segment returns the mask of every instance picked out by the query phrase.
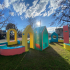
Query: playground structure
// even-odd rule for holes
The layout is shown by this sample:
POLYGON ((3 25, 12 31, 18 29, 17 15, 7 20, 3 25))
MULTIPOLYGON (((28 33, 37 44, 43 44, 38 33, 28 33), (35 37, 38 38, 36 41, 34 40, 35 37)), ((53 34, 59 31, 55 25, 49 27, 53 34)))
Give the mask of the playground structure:
POLYGON ((17 43, 17 31, 14 29, 9 29, 7 32, 7 39, 8 45, 18 44, 17 43), (15 34, 14 37, 15 35, 14 39, 15 37, 14 41, 10 41, 10 31, 14 31, 15 34))
MULTIPOLYGON (((5 43, 0 43, 0 55, 8 56, 12 55, 21 54, 24 52, 25 52, 25 47, 23 46, 9 47, 7 47, 8 43, 9 42, 3 42, 5 43)), ((21 43, 19 42, 21 41, 17 41, 17 44, 21 43)))
POLYGON ((41 50, 43 50, 49 46, 49 43, 48 32, 46 28, 46 26, 42 26, 44 27, 38 27, 34 29, 34 45, 35 49, 43 51, 41 50))
POLYGON ((58 39, 58 42, 64 42, 64 40, 62 39, 58 39))
POLYGON ((58 34, 54 32, 51 34, 51 39, 49 40, 50 44, 52 42, 58 42, 58 34), (53 38, 54 35, 56 38, 53 38))
POLYGON ((32 29, 30 25, 29 25, 25 28, 25 30, 23 31, 23 33, 22 33, 22 46, 16 46, 16 47, 7 47, 7 45, 20 44, 20 41, 17 41, 17 31, 13 29, 8 30, 8 32, 7 32, 7 42, 4 42, 4 43, 0 43, 0 55, 4 55, 4 56, 10 56, 10 55, 22 54, 23 52, 26 52, 30 50, 28 49, 28 45, 27 45, 27 35, 29 33, 30 34, 30 48, 32 48, 32 49, 36 49, 41 51, 45 49, 49 46, 49 43, 51 43, 51 42, 64 42, 64 47, 65 49, 70 50, 70 47, 69 44, 66 43, 69 43, 69 41, 68 41, 69 39, 68 38, 65 38, 66 34, 67 33, 67 36, 70 36, 68 35, 69 33, 67 33, 68 31, 66 31, 66 29, 69 30, 67 29, 67 26, 65 26, 63 27, 63 32, 66 32, 66 33, 63 33, 64 36, 64 41, 62 39, 61 40, 58 40, 58 35, 54 32, 52 33, 52 35, 51 35, 51 39, 48 38, 48 32, 46 28, 46 26, 39 27, 34 29, 34 31, 32 29), (14 41, 10 41, 10 34, 9 34, 11 30, 14 31, 15 34, 15 40, 14 41), (54 39, 53 36, 56 36, 56 38, 54 39), (13 52, 12 52, 13 51, 13 52))
POLYGON ((34 33, 30 25, 28 25, 25 29, 22 34, 22 46, 25 46, 25 51, 29 51, 29 50, 27 46, 27 35, 29 32, 30 36, 30 48, 33 48, 34 50, 34 33))
POLYGON ((66 25, 67 26, 63 26, 63 31, 64 39, 64 43, 69 43, 69 35, 68 26, 66 25))
POLYGON ((64 26, 63 25, 63 29, 64 41, 64 48, 68 50, 70 50, 69 38, 69 36, 68 25, 64 26))

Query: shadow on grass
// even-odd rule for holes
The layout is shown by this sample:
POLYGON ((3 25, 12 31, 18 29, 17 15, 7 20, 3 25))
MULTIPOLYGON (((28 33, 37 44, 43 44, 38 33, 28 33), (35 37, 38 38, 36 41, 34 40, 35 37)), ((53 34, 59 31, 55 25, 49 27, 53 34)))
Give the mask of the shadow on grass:
POLYGON ((55 45, 55 43, 53 42, 49 44, 55 45))
POLYGON ((59 44, 58 45, 63 47, 63 43, 59 42, 55 44, 59 44))
POLYGON ((69 63, 65 62, 67 61, 61 57, 52 47, 53 46, 49 46, 49 47, 42 51, 40 51, 33 49, 29 49, 29 52, 24 53, 19 55, 9 56, 1 56, 0 54, 0 70, 70 70, 70 66, 69 63))

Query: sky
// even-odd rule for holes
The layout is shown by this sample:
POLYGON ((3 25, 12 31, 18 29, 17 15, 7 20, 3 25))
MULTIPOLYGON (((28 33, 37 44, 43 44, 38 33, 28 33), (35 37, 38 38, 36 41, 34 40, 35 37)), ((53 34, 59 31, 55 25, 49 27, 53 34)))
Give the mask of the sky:
MULTIPOLYGON (((4 17, 9 15, 7 14, 10 14, 13 22, 12 23, 16 24, 18 29, 21 30, 25 30, 22 28, 24 28, 28 25, 28 21, 27 20, 31 15, 37 19, 36 22, 36 23, 40 21, 41 19, 41 26, 46 26, 46 27, 49 33, 50 31, 50 33, 54 32, 57 25, 56 24, 52 26, 50 26, 50 23, 55 19, 53 18, 52 17, 52 16, 56 9, 59 8, 58 4, 62 1, 60 0, 57 1, 59 2, 55 3, 55 0, 0 0, 0 10, 2 10, 3 3, 4 5, 4 9, 6 10, 10 10, 10 12, 8 13, 7 11, 5 12, 6 14, 4 17)), ((5 29, 4 27, 3 30, 5 29)))

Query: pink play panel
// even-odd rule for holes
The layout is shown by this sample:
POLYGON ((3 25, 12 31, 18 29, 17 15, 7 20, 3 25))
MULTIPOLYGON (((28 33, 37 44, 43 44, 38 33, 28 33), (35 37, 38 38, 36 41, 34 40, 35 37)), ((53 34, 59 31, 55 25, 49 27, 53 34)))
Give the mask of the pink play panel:
POLYGON ((10 49, 0 49, 1 54, 0 52, 0 54, 6 56, 14 55, 21 54, 24 52, 25 52, 25 47, 22 47, 22 48, 10 49))
POLYGON ((63 27, 63 33, 64 43, 69 43, 69 34, 68 25, 64 26, 63 27))

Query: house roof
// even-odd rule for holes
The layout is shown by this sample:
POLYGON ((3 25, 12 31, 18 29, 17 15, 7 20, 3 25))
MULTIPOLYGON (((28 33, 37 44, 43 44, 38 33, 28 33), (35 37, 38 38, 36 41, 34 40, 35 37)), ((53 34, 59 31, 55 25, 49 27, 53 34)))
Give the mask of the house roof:
MULTIPOLYGON (((45 28, 47 27, 45 26, 41 26, 43 27, 38 27, 34 29, 34 32, 41 33, 43 32, 44 28, 45 28)), ((47 30, 48 29, 46 29, 46 30, 47 30)))

